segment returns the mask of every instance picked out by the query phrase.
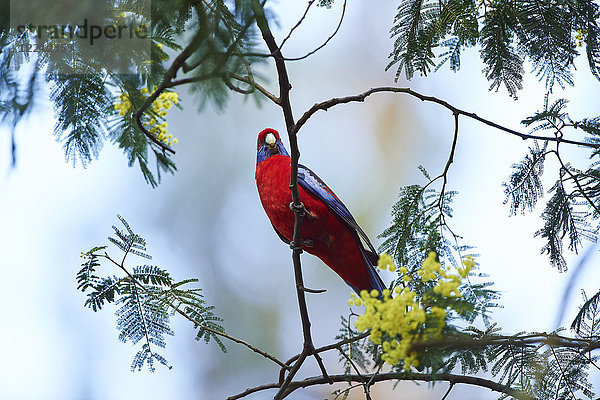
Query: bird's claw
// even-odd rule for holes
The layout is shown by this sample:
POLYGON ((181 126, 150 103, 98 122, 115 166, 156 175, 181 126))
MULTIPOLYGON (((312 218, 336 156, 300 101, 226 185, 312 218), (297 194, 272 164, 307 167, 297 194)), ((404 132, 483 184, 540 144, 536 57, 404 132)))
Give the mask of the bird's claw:
POLYGON ((302 252, 303 248, 306 247, 312 247, 314 243, 314 241, 310 239, 303 239, 305 240, 301 240, 300 245, 297 245, 296 242, 292 241, 290 243, 290 247, 293 251, 294 250, 302 252))
POLYGON ((307 247, 312 247, 314 243, 314 241, 310 239, 304 239, 302 242, 303 245, 307 247))
POLYGON ((291 202, 289 206, 290 210, 291 210, 295 213, 297 213, 302 217, 304 217, 306 214, 306 210, 305 205, 301 202, 297 205, 293 202, 291 202))
POLYGON ((289 245, 292 250, 296 252, 301 253, 303 252, 302 245, 298 245, 293 241, 291 241, 289 245))

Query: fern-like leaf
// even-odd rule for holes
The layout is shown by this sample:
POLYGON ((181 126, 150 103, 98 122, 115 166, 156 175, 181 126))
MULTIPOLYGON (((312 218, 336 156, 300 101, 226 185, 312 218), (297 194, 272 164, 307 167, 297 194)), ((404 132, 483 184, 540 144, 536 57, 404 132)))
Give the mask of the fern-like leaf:
POLYGON ((75 75, 49 74, 48 78, 52 84, 50 97, 54 104, 57 120, 54 131, 57 140, 62 141, 67 161, 72 161, 75 166, 78 159, 84 167, 88 165, 92 158, 97 158, 104 139, 106 129, 105 110, 111 105, 111 100, 105 85, 105 78, 98 74, 79 74, 75 75))
POLYGON ((543 357, 548 361, 544 368, 537 372, 541 375, 538 379, 535 388, 538 398, 566 400, 575 398, 575 393, 581 392, 585 396, 591 399, 595 395, 592 391, 592 386, 588 380, 589 360, 578 351, 567 348, 557 348, 551 347, 543 353, 543 357))
POLYGON ((108 237, 109 242, 110 241, 127 255, 131 253, 143 258, 149 259, 153 258, 147 253, 145 239, 133 232, 126 220, 118 214, 117 216, 128 232, 125 233, 113 225, 112 228, 117 238, 108 237))
POLYGON ((514 48, 514 29, 517 11, 514 7, 514 2, 500 1, 491 3, 485 15, 480 33, 481 47, 481 58, 486 66, 483 72, 491 83, 490 90, 498 90, 503 83, 510 96, 516 99, 518 90, 522 89, 523 71, 523 60, 514 48))
POLYGON ((589 223, 586 222, 586 218, 589 213, 584 211, 576 211, 574 208, 577 204, 570 195, 566 193, 560 178, 550 190, 554 194, 547 204, 542 216, 545 222, 544 227, 536 232, 534 236, 540 236, 547 241, 542 249, 542 253, 548 253, 552 266, 556 268, 561 272, 567 269, 566 263, 564 259, 562 241, 567 234, 569 238, 569 249, 576 252, 578 251, 578 247, 581 243, 582 238, 591 239, 595 237, 594 231, 589 228, 589 223))
POLYGON ((76 276, 77 284, 78 284, 77 289, 85 292, 89 288, 99 283, 99 277, 96 273, 96 268, 100 265, 98 252, 104 250, 108 246, 97 246, 85 253, 82 252, 81 256, 84 260, 81 265, 82 267, 76 276))
POLYGON ((226 349, 218 333, 225 332, 224 327, 218 323, 223 320, 213 313, 214 306, 208 306, 200 288, 184 288, 185 285, 197 282, 197 279, 187 279, 182 281, 173 283, 170 287, 165 289, 156 296, 158 297, 154 300, 159 308, 169 306, 176 310, 181 310, 194 322, 195 326, 198 330, 196 337, 197 340, 203 340, 207 343, 212 339, 224 353, 226 349))
POLYGON ((397 37, 394 43, 394 50, 390 56, 392 59, 385 69, 387 70, 397 63, 396 81, 404 69, 407 79, 411 79, 416 69, 423 74, 426 74, 430 65, 433 65, 433 54, 431 50, 431 41, 428 35, 425 34, 425 28, 430 22, 431 15, 427 12, 436 13, 437 2, 429 0, 409 0, 401 2, 397 14, 394 20, 394 25, 391 30, 391 38, 397 37))
POLYGON ((558 83, 563 89, 566 84, 573 85, 573 79, 571 70, 576 53, 575 46, 571 33, 571 25, 565 22, 570 21, 570 10, 559 2, 549 2, 537 0, 526 0, 519 3, 518 27, 517 31, 520 41, 520 48, 532 62, 537 76, 544 79, 548 90, 552 91, 554 83, 558 83))
POLYGON ((580 310, 574 319, 571 325, 571 329, 575 331, 579 336, 587 338, 600 336, 600 291, 588 299, 584 291, 581 292, 585 303, 580 307, 580 310))
POLYGON ((574 18, 574 29, 585 33, 585 50, 587 57, 590 70, 595 77, 600 80, 600 28, 598 24, 598 17, 600 14, 600 6, 597 2, 590 0, 580 0, 575 3, 573 10, 571 10, 571 14, 574 18))
POLYGON ((134 345, 143 339, 146 350, 142 349, 136 356, 132 365, 132 371, 136 366, 140 366, 140 356, 149 363, 149 367, 152 369, 152 363, 148 360, 156 357, 151 350, 152 346, 156 346, 164 349, 166 345, 165 336, 174 334, 170 327, 170 317, 168 312, 162 308, 156 307, 156 303, 152 302, 154 292, 160 291, 160 288, 146 285, 144 289, 139 288, 134 281, 124 278, 129 281, 124 285, 122 295, 117 302, 120 306, 116 312, 117 320, 117 328, 119 331, 119 340, 123 342, 131 341, 134 345))
POLYGON ((146 365, 151 372, 155 372, 154 361, 156 361, 170 369, 173 368, 169 364, 165 357, 157 353, 152 351, 148 343, 144 343, 141 350, 138 351, 134 357, 131 366, 131 372, 140 371, 146 365))
POLYGON ((545 95, 544 102, 544 107, 543 111, 538 111, 533 115, 522 120, 521 123, 528 127, 534 125, 530 130, 531 133, 541 130, 556 130, 561 129, 569 118, 568 114, 565 110, 569 100, 563 99, 559 99, 550 105, 548 103, 548 94, 545 95))
MULTIPOLYGON (((114 302, 116 297, 120 294, 123 288, 123 281, 114 276, 110 277, 97 278, 97 283, 91 286, 94 290, 88 293, 84 306, 91 308, 95 312, 101 310, 105 303, 110 303, 114 302)), ((88 286, 86 290, 90 287, 88 286)))
POLYGON ((537 200, 543 196, 543 187, 540 179, 543 173, 547 142, 545 142, 543 148, 540 149, 538 142, 536 141, 533 147, 529 147, 529 152, 522 161, 511 166, 513 170, 508 181, 503 184, 505 196, 504 205, 510 201, 510 215, 516 215, 518 211, 524 215, 526 211, 531 212, 537 203, 537 200))

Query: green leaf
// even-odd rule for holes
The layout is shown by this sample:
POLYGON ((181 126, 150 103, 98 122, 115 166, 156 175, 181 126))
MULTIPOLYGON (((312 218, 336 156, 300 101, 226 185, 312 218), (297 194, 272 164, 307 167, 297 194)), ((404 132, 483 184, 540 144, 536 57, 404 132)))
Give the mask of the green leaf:
POLYGON ((394 20, 394 24, 390 32, 392 38, 396 37, 393 52, 389 55, 392 59, 387 66, 386 70, 390 69, 393 65, 398 64, 395 79, 397 81, 403 69, 408 80, 413 77, 415 69, 424 74, 428 73, 428 66, 432 65, 433 54, 431 50, 431 42, 427 40, 429 35, 424 34, 425 27, 430 23, 428 16, 432 13, 436 13, 436 6, 435 2, 424 0, 409 0, 401 2, 394 20))
POLYGON ((600 80, 600 28, 598 25, 598 18, 600 14, 600 6, 597 2, 590 0, 580 0, 575 3, 570 15, 574 18, 573 27, 575 31, 585 32, 584 36, 585 50, 587 57, 590 70, 595 77, 600 80))
POLYGON ((146 240, 137 234, 135 234, 125 219, 119 215, 117 216, 128 232, 125 233, 113 225, 112 228, 117 238, 109 237, 107 239, 124 252, 126 257, 130 253, 148 259, 153 258, 147 253, 146 246, 146 240))
POLYGON ((590 213, 586 211, 578 211, 574 209, 577 204, 571 195, 567 194, 560 178, 549 191, 555 193, 548 202, 544 211, 542 217, 545 222, 544 227, 536 232, 534 236, 540 236, 547 241, 542 249, 542 253, 548 253, 552 266, 561 271, 566 271, 567 267, 564 259, 562 242, 564 237, 568 235, 569 239, 569 249, 576 252, 577 251, 582 239, 595 240, 595 230, 591 229, 589 224, 586 220, 590 213))
POLYGON ((50 99, 54 103, 57 120, 54 131, 57 140, 63 142, 66 160, 76 164, 78 159, 83 166, 87 166, 93 158, 97 158, 104 139, 106 129, 105 110, 112 103, 104 82, 105 78, 99 74, 79 74, 75 75, 55 74, 49 74, 48 79, 52 84, 50 99))
POLYGON ((533 64, 536 75, 545 80, 546 88, 551 92, 554 84, 558 83, 563 89, 566 84, 573 86, 572 71, 574 58, 576 54, 574 42, 572 38, 570 21, 571 17, 570 9, 562 2, 552 2, 536 0, 527 0, 519 2, 518 24, 516 25, 516 32, 519 37, 520 49, 530 59, 533 64))
POLYGON ((99 283, 99 278, 96 274, 96 268, 100 265, 98 252, 105 249, 108 246, 97 246, 85 253, 82 252, 81 256, 84 260, 80 266, 82 267, 76 276, 77 284, 78 284, 77 289, 85 292, 89 288, 99 283))
POLYGON ((149 265, 143 265, 134 267, 133 274, 134 278, 146 284, 151 284, 157 286, 170 287, 172 284, 172 279, 167 271, 157 266, 149 265))
POLYGON ((523 71, 523 60, 515 50, 513 41, 514 29, 517 23, 517 11, 514 7, 515 3, 511 1, 497 1, 490 4, 485 13, 480 33, 481 49, 481 58, 486 66, 483 71, 487 78, 491 83, 490 90, 498 90, 503 83, 510 96, 517 100, 517 91, 522 89, 523 71))
POLYGON ((522 161, 511 166, 513 170, 509 178, 508 182, 503 183, 504 191, 506 197, 503 204, 507 204, 510 199, 510 215, 516 215, 518 211, 524 215, 526 211, 531 212, 537 203, 538 199, 543 196, 543 188, 541 178, 543 173, 547 142, 544 142, 544 146, 540 149, 538 142, 536 141, 534 146, 529 147, 529 152, 522 161))
POLYGON ((526 126, 534 125, 530 132, 532 133, 539 130, 551 130, 556 131, 565 125, 565 120, 569 119, 568 113, 565 110, 568 103, 568 99, 559 99, 557 100, 549 106, 548 103, 548 94, 545 95, 544 102, 544 108, 542 111, 538 111, 532 116, 528 117, 520 122, 526 126))
POLYGON ((588 338, 596 338, 600 336, 600 291, 598 292, 588 299, 584 291, 582 289, 582 295, 584 302, 584 304, 580 306, 580 310, 574 319, 570 327, 574 331, 581 337, 588 338))
MULTIPOLYGON (((114 276, 110 277, 96 278, 96 283, 90 286, 94 289, 86 296, 88 296, 84 304, 87 307, 91 308, 95 312, 101 310, 105 303, 110 303, 114 302, 116 297, 123 291, 123 281, 114 276)), ((88 286, 86 290, 90 287, 88 286)))

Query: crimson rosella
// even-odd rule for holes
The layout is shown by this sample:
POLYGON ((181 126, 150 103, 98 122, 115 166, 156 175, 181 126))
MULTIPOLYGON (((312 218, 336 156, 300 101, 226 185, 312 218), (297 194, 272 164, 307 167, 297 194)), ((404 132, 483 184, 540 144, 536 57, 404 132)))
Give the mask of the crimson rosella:
MULTIPOLYGON (((356 292, 375 289, 381 294, 385 286, 373 266, 377 264, 378 256, 367 236, 359 226, 347 208, 327 185, 313 172, 302 165, 298 166, 298 179, 300 200, 307 210, 301 226, 301 240, 303 249, 319 258, 332 269, 356 292)), ((290 181, 290 168, 291 160, 276 130, 269 128, 259 132, 257 147, 257 162, 255 176, 260 199, 266 213, 279 237, 288 244, 293 240, 294 214, 290 209, 292 195, 289 187, 290 181)))

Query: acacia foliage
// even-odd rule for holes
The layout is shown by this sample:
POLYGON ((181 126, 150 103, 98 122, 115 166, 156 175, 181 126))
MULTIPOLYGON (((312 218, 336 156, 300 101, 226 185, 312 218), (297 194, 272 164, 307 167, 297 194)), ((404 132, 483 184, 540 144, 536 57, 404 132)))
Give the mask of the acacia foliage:
POLYGON ((113 303, 118 306, 115 313, 119 341, 141 346, 134 357, 131 366, 132 371, 140 370, 146 365, 151 372, 155 370, 154 362, 170 367, 166 358, 155 350, 166 348, 166 337, 175 335, 170 326, 170 319, 176 313, 182 314, 193 323, 197 331, 196 339, 208 342, 212 340, 224 351, 226 350, 219 336, 225 329, 219 324, 222 320, 213 313, 214 307, 207 304, 200 288, 190 286, 197 283, 197 279, 174 280, 167 270, 156 265, 142 264, 129 267, 126 262, 132 255, 147 260, 152 259, 147 250, 145 238, 134 232, 124 217, 118 216, 126 231, 113 226, 114 235, 107 239, 122 252, 119 263, 107 253, 108 245, 96 246, 86 252, 82 252, 82 265, 76 277, 77 289, 86 294, 85 306, 96 312, 100 311, 108 304, 113 303), (108 273, 107 268, 120 272, 120 276, 108 273))
MULTIPOLYGON (((197 96, 200 109, 210 103, 222 110, 230 92, 232 75, 253 76, 253 65, 262 62, 263 58, 250 55, 257 43, 256 28, 248 1, 236 1, 233 5, 222 1, 151 1, 149 14, 141 13, 135 3, 128 0, 111 1, 101 0, 94 7, 105 11, 103 23, 107 26, 143 26, 149 29, 148 41, 149 55, 129 54, 93 53, 85 41, 67 40, 68 51, 34 51, 29 49, 50 48, 60 42, 48 33, 26 30, 22 32, 3 26, 0 32, 0 122, 14 128, 40 101, 37 96, 44 94, 42 81, 46 82, 54 108, 56 123, 54 131, 57 141, 62 143, 67 161, 85 166, 98 156, 103 145, 107 141, 116 144, 127 157, 129 166, 138 165, 147 183, 153 186, 159 185, 163 173, 172 173, 176 170, 171 151, 150 138, 137 121, 136 113, 143 108, 150 118, 163 118, 145 104, 141 92, 144 88, 152 93, 163 83, 172 85, 167 77, 172 55, 185 49, 189 54, 186 60, 187 86, 197 96), (114 108, 120 93, 132 102, 130 111, 122 115, 114 108), (129 68, 126 73, 116 68, 124 59, 129 68)), ((16 158, 16 142, 13 137, 12 155, 16 158)))
POLYGON ((396 67, 396 80, 403 72, 409 80, 417 72, 424 76, 448 62, 453 71, 460 69, 460 57, 465 48, 478 46, 484 66, 483 72, 490 83, 490 89, 497 89, 504 84, 510 96, 517 98, 517 93, 522 87, 525 60, 533 65, 533 73, 543 81, 550 92, 556 83, 562 87, 573 84, 574 58, 584 51, 590 70, 595 77, 600 79, 600 28, 597 23, 600 16, 600 6, 592 0, 571 0, 551 1, 529 0, 518 1, 508 0, 481 1, 471 0, 407 0, 400 3, 390 34, 395 40, 387 68, 396 67))
MULTIPOLYGON (((450 299, 451 303, 434 303, 447 310, 446 322, 441 335, 436 338, 428 337, 426 333, 415 336, 411 345, 418 362, 415 369, 435 377, 458 371, 466 375, 490 375, 503 393, 500 398, 537 399, 549 399, 594 398, 594 389, 589 376, 590 368, 596 368, 600 302, 598 294, 588 299, 584 293, 584 304, 571 326, 571 335, 567 336, 563 328, 551 333, 519 332, 507 335, 491 318, 490 311, 499 306, 500 293, 494 289, 487 276, 474 267, 459 287, 460 297, 450 299)), ((432 180, 422 169, 429 181, 424 185, 415 184, 401 188, 398 201, 392 208, 392 224, 380 235, 385 239, 379 251, 389 252, 398 266, 397 277, 391 284, 392 288, 405 288, 415 293, 415 300, 426 310, 437 297, 431 281, 416 279, 425 253, 433 251, 438 255, 438 261, 447 268, 474 254, 474 248, 463 243, 463 238, 451 229, 452 199, 457 193, 432 188, 438 178, 432 180)), ((357 317, 354 308, 347 318, 343 318, 338 338, 343 343, 337 347, 346 373, 368 374, 371 370, 391 370, 397 373, 397 380, 411 380, 411 373, 402 359, 397 365, 384 366, 385 346, 373 343, 355 329, 352 320, 357 317)), ((527 162, 515 166, 529 170, 537 155, 527 158, 527 162)), ((353 385, 335 391, 339 395, 347 396, 353 385)), ((516 203, 512 209, 516 211, 529 206, 516 203)), ((382 341, 394 340, 384 333, 382 341)), ((537 147, 533 153, 542 151, 537 147)))

